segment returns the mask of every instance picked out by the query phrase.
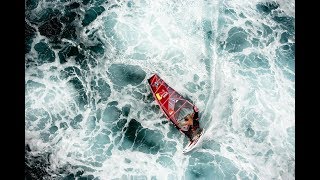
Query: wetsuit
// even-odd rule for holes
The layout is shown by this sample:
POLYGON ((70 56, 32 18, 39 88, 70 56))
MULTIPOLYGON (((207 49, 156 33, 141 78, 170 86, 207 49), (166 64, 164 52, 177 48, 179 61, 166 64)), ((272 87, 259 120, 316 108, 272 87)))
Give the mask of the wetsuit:
POLYGON ((193 133, 193 131, 196 132, 197 130, 197 128, 198 130, 200 126, 199 125, 199 119, 198 110, 197 112, 194 108, 193 124, 192 127, 191 125, 187 131, 185 131, 186 136, 188 137, 191 142, 192 140, 194 135, 198 133, 193 133))

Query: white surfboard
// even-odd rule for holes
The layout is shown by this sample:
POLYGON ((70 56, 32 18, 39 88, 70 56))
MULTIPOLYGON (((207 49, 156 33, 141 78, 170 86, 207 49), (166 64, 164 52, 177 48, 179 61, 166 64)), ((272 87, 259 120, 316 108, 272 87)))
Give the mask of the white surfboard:
POLYGON ((183 152, 184 154, 188 152, 189 152, 195 148, 202 139, 205 129, 202 129, 201 133, 199 134, 197 138, 193 141, 188 143, 186 147, 184 148, 183 152))

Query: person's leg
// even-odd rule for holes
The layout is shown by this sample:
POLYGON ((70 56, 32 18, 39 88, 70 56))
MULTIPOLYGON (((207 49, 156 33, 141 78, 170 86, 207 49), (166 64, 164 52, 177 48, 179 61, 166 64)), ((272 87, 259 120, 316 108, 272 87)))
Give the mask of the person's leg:
POLYGON ((189 130, 185 132, 185 134, 189 139, 191 142, 193 138, 192 128, 191 127, 188 129, 189 130))
POLYGON ((193 119, 198 120, 199 116, 198 117, 198 112, 194 112, 194 114, 193 119))
POLYGON ((194 129, 198 129, 200 126, 199 125, 199 121, 198 120, 194 120, 193 123, 193 125, 194 129))
POLYGON ((192 127, 192 136, 193 138, 202 132, 201 131, 199 124, 199 121, 195 120, 194 121, 194 125, 192 127))

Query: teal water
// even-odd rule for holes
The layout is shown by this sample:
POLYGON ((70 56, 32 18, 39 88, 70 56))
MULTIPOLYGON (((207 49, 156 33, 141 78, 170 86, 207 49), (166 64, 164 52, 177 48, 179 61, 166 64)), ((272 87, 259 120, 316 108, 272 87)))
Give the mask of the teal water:
POLYGON ((191 179, 295 179, 295 22, 294 1, 230 1, 162 0, 158 1, 146 0, 128 0, 120 1, 92 0, 72 1, 26 0, 25 39, 25 154, 26 179, 191 179), (165 117, 155 102, 146 82, 153 73, 157 73, 173 88, 196 104, 200 110, 201 126, 206 128, 203 140, 195 150, 185 155, 181 152, 188 141, 165 117))

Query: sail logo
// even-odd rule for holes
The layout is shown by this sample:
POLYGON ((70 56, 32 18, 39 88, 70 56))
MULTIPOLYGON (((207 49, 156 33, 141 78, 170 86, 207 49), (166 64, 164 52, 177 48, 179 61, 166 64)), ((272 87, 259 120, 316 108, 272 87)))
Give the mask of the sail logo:
POLYGON ((153 87, 158 88, 159 86, 160 79, 156 80, 152 85, 153 87))
POLYGON ((162 97, 165 98, 166 98, 166 97, 168 94, 168 92, 163 92, 162 97))
POLYGON ((158 93, 156 93, 156 96, 158 100, 161 100, 162 98, 162 96, 158 93))
POLYGON ((158 93, 156 93, 156 96, 158 100, 161 100, 162 98, 166 98, 167 94, 168 96, 168 92, 166 92, 166 91, 162 89, 162 91, 158 93))

